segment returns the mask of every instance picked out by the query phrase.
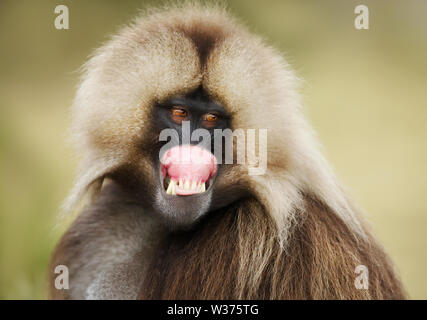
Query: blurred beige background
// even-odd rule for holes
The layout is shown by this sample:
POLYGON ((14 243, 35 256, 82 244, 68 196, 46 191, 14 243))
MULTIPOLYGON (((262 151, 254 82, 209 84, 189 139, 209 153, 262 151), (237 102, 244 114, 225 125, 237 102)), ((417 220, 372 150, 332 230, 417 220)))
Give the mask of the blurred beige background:
MULTIPOLYGON (((305 81, 303 91, 307 115, 317 130, 326 155, 353 196, 367 212, 377 234, 395 261, 411 298, 427 299, 427 14, 427 1, 418 0, 381 2, 377 1, 254 1, 229 1, 229 8, 254 31, 260 33, 271 43, 281 49, 305 81), (354 7, 364 3, 370 10, 370 29, 362 31, 354 29, 354 7)), ((52 230, 60 204, 71 186, 76 163, 71 149, 66 142, 66 129, 69 122, 67 109, 71 102, 78 79, 78 69, 92 50, 106 40, 108 35, 133 18, 148 3, 143 1, 62 1, 0 0, 0 298, 45 299, 45 272, 50 253, 63 229, 52 230), (70 12, 70 30, 55 30, 54 25, 54 7, 60 4, 68 5, 70 12)))

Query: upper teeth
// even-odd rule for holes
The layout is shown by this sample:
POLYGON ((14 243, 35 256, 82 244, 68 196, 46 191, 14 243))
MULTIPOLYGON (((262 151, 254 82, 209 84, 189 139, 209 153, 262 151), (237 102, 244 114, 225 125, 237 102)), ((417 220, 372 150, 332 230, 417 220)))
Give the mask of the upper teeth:
POLYGON ((174 195, 176 194, 175 190, 176 182, 174 180, 170 180, 169 185, 166 192, 168 193, 166 194, 170 194, 174 195))
POLYGON ((184 180, 181 178, 177 181, 171 179, 167 188, 166 192, 167 194, 176 195, 176 189, 178 188, 190 191, 195 191, 193 192, 200 193, 206 191, 206 184, 205 182, 201 183, 196 181, 184 180))

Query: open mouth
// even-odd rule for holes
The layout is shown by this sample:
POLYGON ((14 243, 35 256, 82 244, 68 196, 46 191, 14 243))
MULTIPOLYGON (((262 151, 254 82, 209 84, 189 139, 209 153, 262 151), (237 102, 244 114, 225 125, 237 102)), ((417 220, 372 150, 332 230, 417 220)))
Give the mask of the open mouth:
POLYGON ((182 146, 176 146, 168 150, 161 159, 161 167, 162 181, 165 192, 170 195, 177 196, 185 196, 203 193, 207 191, 212 184, 214 178, 217 172, 217 162, 215 157, 212 153, 205 149, 197 146, 187 145, 182 146))

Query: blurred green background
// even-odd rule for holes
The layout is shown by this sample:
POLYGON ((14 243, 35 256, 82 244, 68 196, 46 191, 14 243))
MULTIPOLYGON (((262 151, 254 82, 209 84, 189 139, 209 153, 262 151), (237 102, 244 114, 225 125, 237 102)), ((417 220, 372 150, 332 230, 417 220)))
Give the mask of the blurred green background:
MULTIPOLYGON (((427 14, 427 2, 422 0, 398 1, 254 1, 241 0, 227 2, 230 10, 271 43, 281 49, 295 68, 299 76, 305 79, 303 91, 306 111, 323 144, 326 155, 353 196, 367 212, 377 234, 397 264, 411 298, 427 299, 427 14), (370 30, 354 29, 354 6, 364 3, 370 9, 370 30)), ((46 268, 50 253, 64 228, 53 229, 58 209, 72 184, 76 161, 66 139, 66 132, 69 122, 68 108, 71 103, 78 78, 78 68, 92 51, 149 3, 145 1, 62 1, 0 0, 0 299, 45 299, 46 268), (70 30, 54 29, 54 8, 60 4, 66 4, 70 12, 70 30)))

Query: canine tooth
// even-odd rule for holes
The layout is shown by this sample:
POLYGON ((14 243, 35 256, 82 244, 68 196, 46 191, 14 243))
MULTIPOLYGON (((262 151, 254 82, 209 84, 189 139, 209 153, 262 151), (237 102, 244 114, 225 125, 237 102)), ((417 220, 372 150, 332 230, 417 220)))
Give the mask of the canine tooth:
POLYGON ((181 177, 179 180, 179 187, 182 188, 183 188, 184 184, 183 186, 183 180, 181 177))
POLYGON ((200 191, 203 192, 206 190, 205 182, 203 182, 200 186, 200 191))
POLYGON ((195 181, 193 181, 191 185, 191 189, 194 190, 196 190, 197 186, 197 182, 195 181))
POLYGON ((186 180, 184 184, 184 189, 189 190, 190 188, 190 181, 188 180, 186 180))
POLYGON ((173 189, 174 191, 175 186, 175 182, 172 180, 170 180, 166 193, 168 194, 172 194, 173 189))
POLYGON ((172 189, 172 195, 176 195, 176 183, 174 183, 172 189))

